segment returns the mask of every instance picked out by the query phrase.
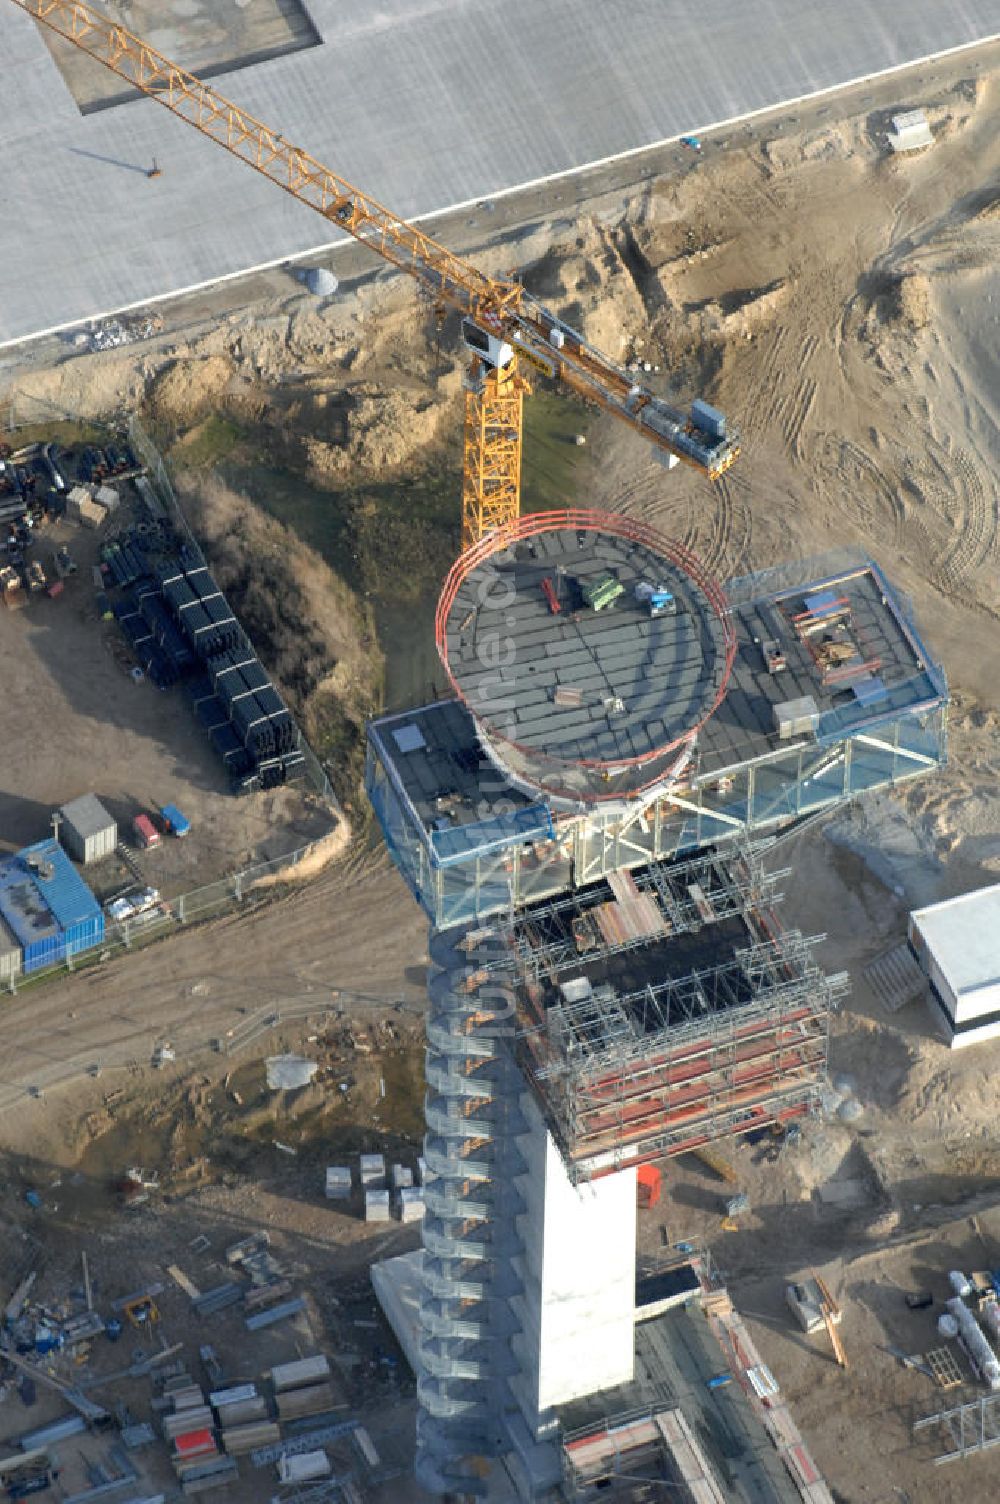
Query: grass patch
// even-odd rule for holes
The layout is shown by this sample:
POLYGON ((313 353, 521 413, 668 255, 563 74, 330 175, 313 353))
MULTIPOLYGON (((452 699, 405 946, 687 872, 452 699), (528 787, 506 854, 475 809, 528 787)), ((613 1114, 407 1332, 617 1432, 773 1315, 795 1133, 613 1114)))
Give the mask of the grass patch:
POLYGON ((228 417, 211 415, 197 424, 174 444, 170 458, 189 469, 204 469, 213 467, 230 456, 244 438, 244 432, 240 425, 228 417))

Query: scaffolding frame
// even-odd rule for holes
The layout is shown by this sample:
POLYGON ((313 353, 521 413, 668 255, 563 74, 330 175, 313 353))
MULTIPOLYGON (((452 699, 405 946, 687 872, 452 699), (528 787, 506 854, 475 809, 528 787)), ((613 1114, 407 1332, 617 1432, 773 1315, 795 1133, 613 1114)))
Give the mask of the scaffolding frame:
MULTIPOLYGON (((776 904, 783 897, 778 885, 792 873, 790 867, 766 872, 762 857, 772 843, 768 840, 741 845, 724 854, 714 849, 684 861, 659 860, 633 875, 638 893, 653 899, 664 918, 662 929, 626 937, 609 945, 592 930, 593 912, 614 899, 607 881, 534 905, 519 914, 509 927, 509 955, 524 982, 538 982, 544 972, 553 983, 560 974, 598 956, 605 958, 662 941, 665 935, 691 934, 708 924, 736 917, 748 919, 755 909, 776 904), (577 937, 579 925, 589 926, 594 944, 582 948, 577 937)), ((503 969, 509 962, 496 958, 487 969, 503 969)))
POLYGON ((790 932, 773 934, 735 952, 731 960, 620 995, 601 987, 582 1000, 541 1009, 536 988, 522 990, 517 1049, 527 1077, 538 1097, 574 1180, 595 1178, 651 1159, 683 1153, 706 1142, 787 1121, 815 1110, 826 1079, 830 1014, 848 990, 847 973, 823 974, 811 956, 822 937, 790 932))
POLYGON ((994 1393, 936 1413, 913 1423, 914 1432, 938 1425, 945 1428, 954 1444, 953 1448, 934 1457, 934 1465, 942 1465, 1000 1445, 1000 1393, 994 1393))

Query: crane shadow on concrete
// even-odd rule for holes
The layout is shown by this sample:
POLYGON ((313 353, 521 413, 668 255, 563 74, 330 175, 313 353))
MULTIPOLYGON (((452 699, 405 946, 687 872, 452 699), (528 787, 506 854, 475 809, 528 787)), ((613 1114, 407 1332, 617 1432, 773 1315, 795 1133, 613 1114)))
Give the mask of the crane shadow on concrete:
POLYGON ((140 165, 77 147, 67 148, 72 154, 88 158, 92 160, 133 172, 145 177, 150 177, 150 165, 140 165))

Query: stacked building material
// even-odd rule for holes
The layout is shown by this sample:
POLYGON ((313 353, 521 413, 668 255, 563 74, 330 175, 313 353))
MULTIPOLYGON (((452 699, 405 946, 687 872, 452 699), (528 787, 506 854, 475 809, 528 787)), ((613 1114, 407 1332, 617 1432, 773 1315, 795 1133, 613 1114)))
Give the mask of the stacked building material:
POLYGON ((173 1444, 171 1460, 184 1494, 199 1493, 231 1481, 236 1473, 236 1464, 222 1454, 217 1442, 213 1413, 200 1387, 184 1372, 167 1381, 160 1406, 167 1407, 160 1422, 165 1439, 173 1444))
POLYGON ((127 587, 134 584, 147 574, 147 563, 140 549, 127 538, 111 539, 102 546, 101 557, 110 575, 108 583, 118 587, 127 587))
POLYGON ((317 1383, 276 1395, 276 1403, 279 1419, 283 1422, 325 1414, 334 1410, 337 1402, 333 1387, 328 1383, 317 1383))
POLYGON ((119 492, 115 487, 107 484, 101 484, 97 488, 93 499, 105 509, 106 513, 113 514, 117 509, 120 502, 119 492))
POLYGON ((236 646, 246 640, 227 601, 207 567, 200 561, 185 563, 179 558, 166 561, 156 568, 156 577, 166 603, 199 658, 204 660, 236 646))
POLYGON ((386 1169, 384 1156, 379 1154, 360 1154, 359 1159, 359 1168, 361 1185, 364 1190, 383 1190, 386 1185, 386 1169))
POLYGON ((329 1362, 324 1354, 315 1354, 304 1358, 273 1366, 271 1370, 271 1382, 276 1395, 309 1386, 329 1378, 331 1372, 329 1362))
MULTIPOLYGON (((291 714, 250 645, 227 600, 197 550, 162 524, 145 523, 108 543, 101 552, 109 585, 129 592, 114 605, 114 613, 141 667, 160 688, 194 676, 191 693, 197 716, 228 773, 233 791, 240 792, 295 782, 306 775, 300 732, 291 714)), ((91 495, 88 488, 81 486, 72 506, 77 513, 91 495)))

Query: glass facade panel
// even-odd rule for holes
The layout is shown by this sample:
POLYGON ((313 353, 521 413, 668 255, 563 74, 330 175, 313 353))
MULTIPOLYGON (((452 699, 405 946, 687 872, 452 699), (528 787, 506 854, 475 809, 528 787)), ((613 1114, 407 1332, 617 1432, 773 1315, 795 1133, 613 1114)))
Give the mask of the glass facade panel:
POLYGON ((664 798, 636 812, 594 812, 576 818, 559 815, 555 827, 535 809, 518 812, 520 828, 505 842, 490 821, 482 826, 483 843, 476 846, 477 824, 464 826, 460 842, 448 839, 445 859, 435 832, 425 830, 370 743, 366 771, 367 791, 393 860, 435 925, 442 927, 482 920, 511 909, 593 883, 615 871, 725 842, 744 833, 764 832, 862 792, 923 774, 945 760, 946 709, 938 707, 918 715, 905 714, 831 743, 796 744, 781 756, 737 771, 733 776, 683 791, 683 807, 664 798), (539 838, 525 839, 529 825, 539 838))

